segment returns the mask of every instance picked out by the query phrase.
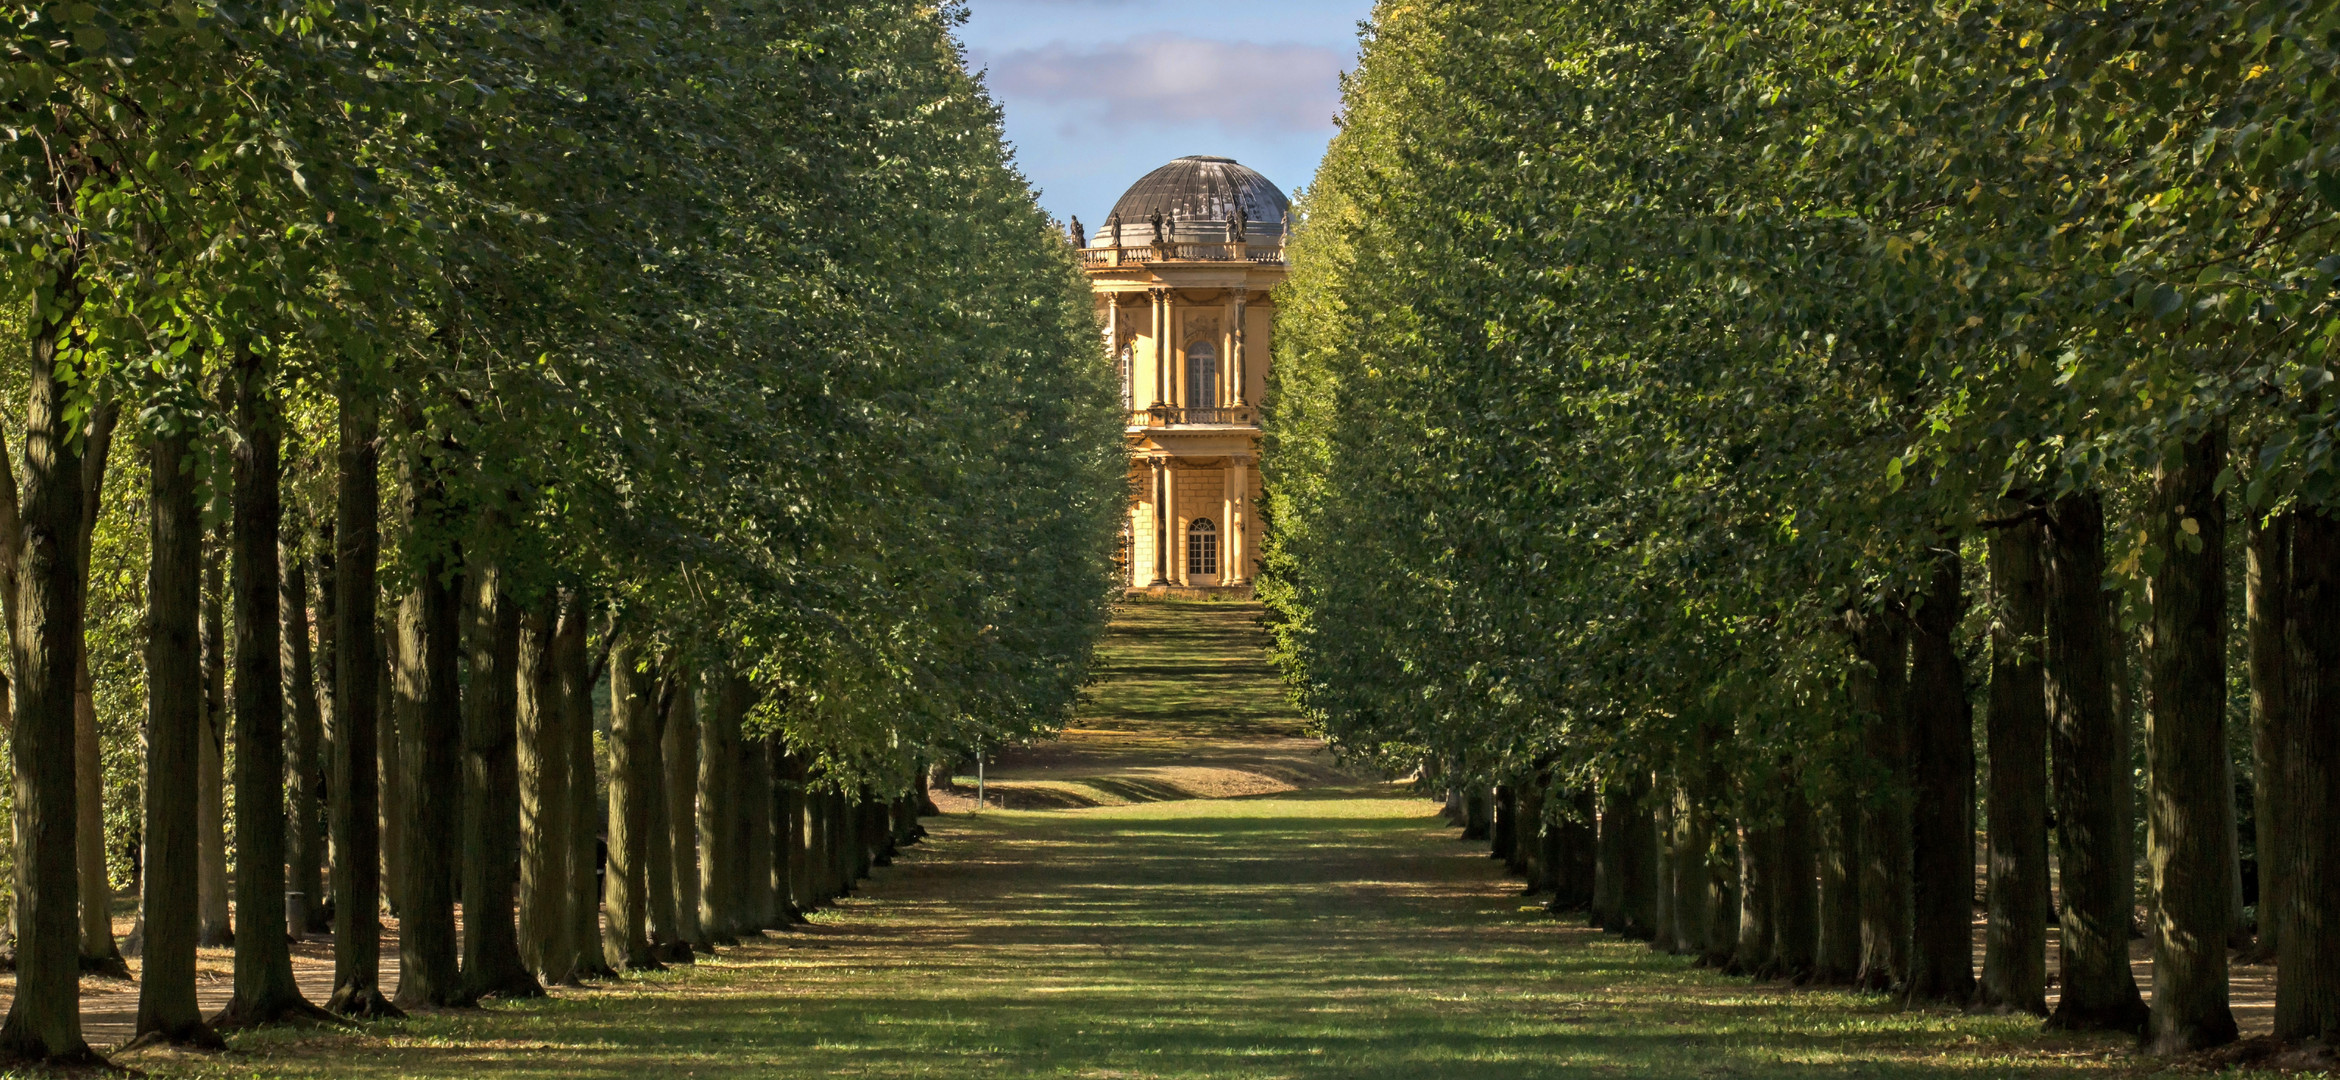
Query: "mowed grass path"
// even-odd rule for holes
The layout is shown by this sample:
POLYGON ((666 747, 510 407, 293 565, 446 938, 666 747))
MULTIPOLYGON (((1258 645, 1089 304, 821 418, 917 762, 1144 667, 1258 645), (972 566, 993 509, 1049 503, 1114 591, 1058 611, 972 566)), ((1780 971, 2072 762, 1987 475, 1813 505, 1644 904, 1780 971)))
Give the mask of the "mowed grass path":
POLYGON ((1224 605, 1141 605, 1124 611, 1096 699, 1068 743, 1002 769, 1077 790, 1084 762, 1103 770, 1080 808, 989 811, 928 820, 933 836, 806 929, 723 952, 695 969, 519 1003, 375 1026, 361 1033, 278 1032, 244 1036, 224 1059, 132 1054, 125 1061, 160 1075, 294 1077, 925 1077, 1268 1078, 1707 1076, 1960 1077, 2135 1073, 2142 1067, 2117 1039, 2040 1037, 2034 1021, 1892 1011, 1879 1000, 1747 984, 1551 919, 1520 898, 1479 847, 1456 842, 1427 803, 1396 786, 1344 778, 1291 745, 1298 735, 1258 657, 1252 608, 1224 605), (1146 769, 1180 769, 1190 741, 1212 762, 1182 781, 1207 786, 1212 771, 1263 778, 1285 789, 1225 798, 1150 799, 1146 769))

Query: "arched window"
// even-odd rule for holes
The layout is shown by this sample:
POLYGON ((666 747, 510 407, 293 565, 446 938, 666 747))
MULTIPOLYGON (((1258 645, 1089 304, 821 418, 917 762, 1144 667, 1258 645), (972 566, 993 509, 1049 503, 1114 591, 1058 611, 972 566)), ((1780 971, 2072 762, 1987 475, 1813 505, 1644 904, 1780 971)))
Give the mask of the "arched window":
POLYGON ((1218 573, 1218 550, 1216 525, 1208 518, 1194 518, 1189 526, 1187 551, 1188 571, 1189 575, 1214 575, 1218 573))
POLYGON ((1187 346, 1187 391, 1185 403, 1186 408, 1213 408, 1218 406, 1217 362, 1215 348, 1207 342, 1198 342, 1187 346))
POLYGON ((1119 350, 1117 358, 1118 374, 1124 411, 1134 408, 1134 397, 1132 379, 1132 346, 1124 343, 1119 350))

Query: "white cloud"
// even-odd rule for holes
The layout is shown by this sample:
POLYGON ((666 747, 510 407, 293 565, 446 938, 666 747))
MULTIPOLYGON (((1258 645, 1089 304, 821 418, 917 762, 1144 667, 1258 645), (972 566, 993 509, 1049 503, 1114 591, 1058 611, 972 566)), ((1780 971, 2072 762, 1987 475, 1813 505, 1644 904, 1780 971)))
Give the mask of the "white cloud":
POLYGON ((1328 130, 1339 104, 1338 77, 1347 57, 1338 50, 1308 45, 1231 43, 1168 34, 1093 45, 1058 43, 988 55, 989 84, 1008 101, 1025 98, 1073 108, 1087 120, 1113 125, 1140 124, 1155 126, 1214 121, 1231 130, 1298 132, 1328 130))

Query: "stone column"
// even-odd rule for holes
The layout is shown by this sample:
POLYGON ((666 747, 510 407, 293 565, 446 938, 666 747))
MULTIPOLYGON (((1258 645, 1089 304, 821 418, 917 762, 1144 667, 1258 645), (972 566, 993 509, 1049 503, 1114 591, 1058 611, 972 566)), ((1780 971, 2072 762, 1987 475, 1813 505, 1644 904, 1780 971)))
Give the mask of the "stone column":
POLYGON ((1239 458, 1231 456, 1221 474, 1222 484, 1222 503, 1219 520, 1221 526, 1219 540, 1219 584, 1224 585, 1233 584, 1238 575, 1235 560, 1235 525, 1236 517, 1234 480, 1240 469, 1239 458))
POLYGON ((1166 536, 1168 555, 1168 580, 1182 586, 1187 585, 1186 564, 1182 548, 1183 534, 1177 523, 1178 515, 1174 461, 1164 461, 1164 475, 1166 536))
POLYGON ((1158 457, 1150 459, 1154 473, 1155 543, 1154 575, 1150 585, 1165 586, 1169 584, 1167 575, 1169 551, 1169 505, 1170 487, 1169 474, 1163 459, 1158 457))
POLYGON ((1221 581, 1226 584, 1240 585, 1248 582, 1248 547, 1245 532, 1248 522, 1248 459, 1241 454, 1230 458, 1230 491, 1227 527, 1227 567, 1221 581))
POLYGON ((1165 305, 1166 323, 1169 328, 1166 340, 1166 375, 1169 387, 1164 398, 1181 411, 1192 405, 1185 394, 1182 329, 1174 291, 1166 290, 1165 305))
POLYGON ((1120 336, 1118 315, 1120 306, 1119 293, 1107 292, 1102 294, 1106 301, 1106 313, 1104 333, 1108 363, 1113 367, 1121 383, 1120 390, 1125 414, 1134 397, 1130 383, 1131 373, 1122 370, 1120 359, 1120 336))
POLYGON ((1155 354, 1156 382, 1152 405, 1157 408, 1167 406, 1170 402, 1168 382, 1168 289, 1157 287, 1148 290, 1151 302, 1152 334, 1155 354))
POLYGON ((1230 361, 1229 366, 1234 384, 1234 392, 1230 400, 1237 406, 1248 406, 1247 383, 1247 367, 1244 351, 1244 323, 1247 288, 1238 286, 1232 290, 1230 306, 1230 361))

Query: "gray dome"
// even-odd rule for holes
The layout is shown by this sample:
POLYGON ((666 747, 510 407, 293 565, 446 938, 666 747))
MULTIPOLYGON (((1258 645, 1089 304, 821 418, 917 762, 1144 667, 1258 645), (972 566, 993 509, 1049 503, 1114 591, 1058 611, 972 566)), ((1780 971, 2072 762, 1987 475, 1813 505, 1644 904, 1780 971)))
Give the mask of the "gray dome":
POLYGON ((1262 238, 1282 237, 1290 208, 1289 199, 1265 176, 1226 157, 1183 156, 1145 175, 1129 188, 1112 209, 1122 225, 1119 241, 1111 235, 1109 216, 1093 242, 1100 245, 1120 244, 1134 246, 1152 243, 1151 215, 1159 209, 1174 240, 1227 240, 1227 224, 1240 200, 1246 235, 1262 238))

